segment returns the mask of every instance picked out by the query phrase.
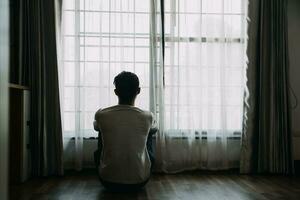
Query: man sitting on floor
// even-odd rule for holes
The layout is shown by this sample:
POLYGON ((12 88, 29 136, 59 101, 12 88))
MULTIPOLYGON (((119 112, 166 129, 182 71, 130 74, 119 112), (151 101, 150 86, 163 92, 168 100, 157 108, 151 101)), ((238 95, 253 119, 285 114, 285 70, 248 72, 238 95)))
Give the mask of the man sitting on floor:
POLYGON ((144 186, 149 180, 154 159, 153 154, 151 136, 156 133, 157 130, 152 112, 142 110, 134 106, 135 100, 137 96, 140 92, 139 81, 138 77, 133 73, 123 71, 115 77, 114 82, 115 88, 114 92, 118 97, 118 105, 98 110, 95 115, 94 127, 96 131, 99 131, 98 149, 94 155, 99 174, 100 180, 105 187, 115 190, 125 190, 138 189, 144 186))

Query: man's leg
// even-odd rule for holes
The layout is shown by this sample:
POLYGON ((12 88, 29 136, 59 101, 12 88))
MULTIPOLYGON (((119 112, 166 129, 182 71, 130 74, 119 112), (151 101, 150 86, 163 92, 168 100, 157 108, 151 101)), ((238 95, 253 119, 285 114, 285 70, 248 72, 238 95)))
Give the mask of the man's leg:
POLYGON ((150 129, 150 132, 149 132, 146 145, 147 145, 147 149, 151 163, 151 169, 152 171, 155 161, 155 156, 153 144, 153 140, 152 136, 155 135, 158 130, 159 129, 154 128, 156 129, 150 129))
POLYGON ((114 183, 102 180, 99 176, 100 180, 100 181, 105 188, 111 191, 118 192, 125 192, 136 191, 140 190, 146 185, 149 180, 149 179, 141 183, 133 184, 126 184, 114 183))
POLYGON ((98 147, 96 151, 94 153, 94 160, 97 170, 98 168, 98 167, 100 164, 100 158, 102 150, 102 141, 101 132, 98 132, 98 142, 97 147, 98 147))

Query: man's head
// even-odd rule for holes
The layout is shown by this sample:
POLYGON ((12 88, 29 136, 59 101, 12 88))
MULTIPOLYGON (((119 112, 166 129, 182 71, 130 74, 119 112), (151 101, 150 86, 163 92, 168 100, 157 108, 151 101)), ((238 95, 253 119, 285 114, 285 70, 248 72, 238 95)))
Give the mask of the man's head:
POLYGON ((132 104, 133 104, 136 97, 140 92, 139 81, 137 75, 131 72, 128 72, 124 71, 120 73, 114 78, 114 80, 115 90, 114 90, 119 99, 119 103, 132 104))

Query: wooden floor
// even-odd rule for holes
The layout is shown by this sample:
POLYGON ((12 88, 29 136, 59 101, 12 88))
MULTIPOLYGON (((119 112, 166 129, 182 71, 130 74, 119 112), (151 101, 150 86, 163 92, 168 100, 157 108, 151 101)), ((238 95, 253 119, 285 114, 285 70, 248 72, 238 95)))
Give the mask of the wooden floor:
POLYGON ((60 178, 59 177, 35 180, 30 181, 25 184, 14 186, 10 188, 10 199, 19 199, 23 200, 31 199, 35 199, 76 200, 85 200, 104 199, 115 200, 128 199, 132 200, 136 199, 143 200, 149 199, 158 200, 163 200, 167 199, 174 200, 191 200, 195 199, 212 200, 219 200, 226 199, 230 200, 267 199, 275 200, 279 199, 286 200, 291 199, 300 200, 300 177, 270 176, 250 176, 234 174, 216 174, 201 172, 188 173, 172 175, 154 175, 144 189, 135 193, 113 193, 105 190, 98 180, 96 175, 93 173, 70 174, 60 178))

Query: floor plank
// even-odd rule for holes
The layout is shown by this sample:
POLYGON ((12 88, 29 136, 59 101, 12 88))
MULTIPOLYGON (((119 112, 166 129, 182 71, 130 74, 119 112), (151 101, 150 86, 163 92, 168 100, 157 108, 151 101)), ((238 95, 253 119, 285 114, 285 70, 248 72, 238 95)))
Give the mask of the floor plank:
POLYGON ((257 199, 266 200, 293 199, 300 200, 300 177, 272 176, 252 176, 233 174, 219 174, 196 172, 172 175, 158 174, 154 175, 144 189, 138 192, 132 193, 113 193, 105 190, 94 173, 74 173, 66 175, 63 177, 53 177, 28 181, 27 183, 15 186, 11 186, 10 191, 10 199, 17 200, 46 200, 50 199, 61 200, 96 200, 100 199, 115 200, 125 199, 135 200, 162 200, 166 199, 179 200, 191 200, 195 199, 212 200, 236 200, 234 199, 247 200, 257 199))

